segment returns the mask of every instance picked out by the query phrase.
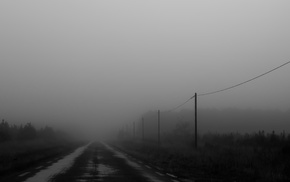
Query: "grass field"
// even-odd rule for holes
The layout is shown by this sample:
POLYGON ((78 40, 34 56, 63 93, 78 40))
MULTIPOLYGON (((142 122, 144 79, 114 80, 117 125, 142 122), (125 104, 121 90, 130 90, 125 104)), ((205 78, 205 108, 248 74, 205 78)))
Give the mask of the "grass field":
POLYGON ((286 137, 285 134, 277 135, 275 133, 267 134, 260 132, 253 134, 246 134, 242 135, 237 133, 223 134, 207 134, 198 138, 199 144, 197 149, 194 148, 192 137, 188 136, 184 138, 172 135, 164 136, 161 147, 158 149, 156 143, 148 142, 143 142, 135 140, 124 140, 115 142, 115 145, 121 149, 148 163, 156 165, 170 172, 186 178, 203 181, 279 181, 290 181, 290 136, 286 137))

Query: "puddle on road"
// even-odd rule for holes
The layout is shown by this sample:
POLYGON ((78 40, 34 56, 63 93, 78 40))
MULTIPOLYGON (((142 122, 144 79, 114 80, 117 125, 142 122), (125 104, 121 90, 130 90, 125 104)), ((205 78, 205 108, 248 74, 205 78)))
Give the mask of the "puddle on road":
MULTIPOLYGON (((77 181, 79 182, 83 182, 90 181, 93 179, 98 181, 102 181, 102 178, 104 178, 113 174, 117 172, 118 170, 111 167, 112 166, 102 164, 100 163, 97 164, 92 161, 94 160, 89 160, 89 161, 86 167, 86 173, 82 174, 77 181)), ((103 157, 98 157, 98 159, 101 158, 103 157)))
POLYGON ((65 172, 73 163, 75 158, 82 154, 83 152, 91 143, 77 149, 72 153, 67 156, 66 156, 50 166, 49 166, 45 169, 44 169, 39 172, 34 176, 25 180, 25 182, 46 182, 48 181, 57 174, 65 172))
POLYGON ((84 181, 88 181, 90 179, 94 179, 96 175, 95 176, 96 172, 96 166, 97 168, 96 164, 94 164, 92 160, 89 160, 85 168, 86 170, 86 172, 79 177, 80 178, 76 180, 79 182, 84 181))
POLYGON ((103 178, 104 177, 108 176, 116 172, 117 172, 117 170, 107 165, 99 164, 97 169, 98 171, 98 176, 103 178))
POLYGON ((114 153, 116 157, 118 157, 124 159, 128 164, 129 165, 138 170, 142 172, 142 175, 148 179, 153 182, 162 182, 162 181, 158 179, 154 176, 148 173, 149 172, 144 172, 144 171, 140 165, 135 162, 131 161, 126 155, 118 151, 117 151, 111 147, 104 143, 102 143, 105 147, 114 153))
POLYGON ((127 163, 131 166, 135 168, 139 168, 138 169, 142 167, 138 164, 128 159, 128 157, 126 157, 126 155, 118 151, 117 151, 111 147, 103 143, 106 147, 114 153, 114 156, 121 158, 125 160, 126 160, 127 163))
POLYGON ((155 177, 147 173, 146 174, 142 174, 153 182, 164 182, 160 180, 159 180, 155 177))

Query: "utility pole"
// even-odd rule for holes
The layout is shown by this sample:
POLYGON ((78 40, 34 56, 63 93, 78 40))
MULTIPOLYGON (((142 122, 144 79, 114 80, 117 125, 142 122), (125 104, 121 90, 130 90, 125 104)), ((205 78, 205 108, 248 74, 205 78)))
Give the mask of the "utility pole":
POLYGON ((135 122, 133 122, 133 139, 135 139, 135 122))
POLYGON ((158 150, 160 147, 160 110, 158 110, 158 150))
POLYGON ((128 124, 126 124, 126 134, 127 140, 129 137, 129 135, 128 124))
POLYGON ((142 116, 142 140, 144 143, 144 118, 142 116))
POLYGON ((195 93, 195 148, 197 148, 197 93, 195 93))

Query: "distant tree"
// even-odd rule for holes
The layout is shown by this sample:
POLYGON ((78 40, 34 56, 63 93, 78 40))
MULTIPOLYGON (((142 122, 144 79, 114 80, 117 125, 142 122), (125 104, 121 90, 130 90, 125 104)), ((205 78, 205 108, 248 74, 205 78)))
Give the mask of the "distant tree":
POLYGON ((192 144, 192 137, 190 135, 191 130, 190 125, 190 123, 188 122, 181 121, 176 124, 174 130, 171 131, 167 133, 164 133, 162 140, 166 142, 173 143, 185 143, 191 146, 192 144))
POLYGON ((119 130, 118 135, 119 140, 120 139, 124 139, 125 135, 125 133, 123 129, 121 130, 119 130))
POLYGON ((270 140, 272 144, 276 144, 279 140, 278 136, 276 135, 274 130, 273 130, 271 135, 270 136, 270 140))
POLYGON ((190 129, 191 131, 190 124, 189 122, 178 122, 176 125, 176 126, 173 132, 174 132, 175 135, 187 137, 190 135, 190 129))
POLYGON ((39 132, 38 132, 40 137, 46 139, 51 139, 55 137, 55 130, 54 132, 53 128, 46 126, 46 127, 39 130, 39 132))
POLYGON ((13 140, 17 139, 17 136, 19 131, 19 127, 14 124, 15 125, 10 126, 10 132, 12 141, 13 140))
POLYGON ((23 128, 22 126, 19 128, 18 137, 16 137, 20 140, 28 140, 35 139, 37 135, 37 132, 33 125, 31 123, 27 123, 23 128))
POLYGON ((65 131, 61 130, 55 130, 54 134, 55 132, 54 136, 55 134, 55 137, 65 139, 69 136, 68 135, 65 131))
POLYGON ((2 120, 2 121, 0 125, 0 142, 2 142, 6 141, 11 140, 10 128, 8 123, 3 119, 2 120))

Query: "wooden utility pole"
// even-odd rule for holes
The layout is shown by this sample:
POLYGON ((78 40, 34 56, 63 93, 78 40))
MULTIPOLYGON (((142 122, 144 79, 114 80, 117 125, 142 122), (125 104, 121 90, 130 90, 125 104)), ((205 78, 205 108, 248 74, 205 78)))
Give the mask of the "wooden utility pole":
POLYGON ((142 140, 144 143, 144 118, 142 116, 142 140))
POLYGON ((126 124, 126 133, 127 139, 129 137, 129 133, 128 124, 126 124))
POLYGON ((195 148, 197 148, 197 95, 195 92, 195 148))
POLYGON ((135 122, 133 122, 133 140, 135 137, 135 122))
POLYGON ((158 110, 158 148, 160 148, 160 110, 158 110))

